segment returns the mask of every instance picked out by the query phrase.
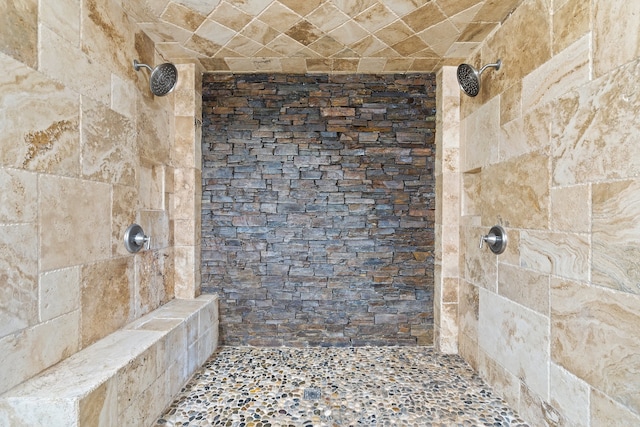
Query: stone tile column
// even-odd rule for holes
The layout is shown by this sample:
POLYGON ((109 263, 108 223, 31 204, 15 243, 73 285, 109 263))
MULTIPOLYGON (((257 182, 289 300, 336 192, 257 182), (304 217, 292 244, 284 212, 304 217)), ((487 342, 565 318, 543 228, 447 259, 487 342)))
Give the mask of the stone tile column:
POLYGON ((436 155, 436 214, 435 235, 434 308, 434 342, 437 349, 444 353, 458 353, 458 307, 460 191, 459 149, 460 145, 460 91, 457 81, 455 67, 446 66, 437 75, 436 155))
POLYGON ((202 192, 201 179, 201 128, 202 118, 201 73, 194 64, 177 64, 179 78, 175 93, 175 133, 172 151, 172 163, 174 167, 173 185, 172 216, 175 263, 175 297, 187 299, 197 297, 200 292, 200 252, 201 196, 202 192))

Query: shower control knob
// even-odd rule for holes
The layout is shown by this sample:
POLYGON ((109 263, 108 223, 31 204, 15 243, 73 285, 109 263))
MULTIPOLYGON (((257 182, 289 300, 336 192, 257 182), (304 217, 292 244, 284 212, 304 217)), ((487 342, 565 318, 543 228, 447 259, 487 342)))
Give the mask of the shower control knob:
POLYGON ((507 236, 505 230, 501 226, 497 225, 490 229, 489 234, 480 237, 480 243, 479 247, 483 248, 484 243, 486 242, 493 253, 498 254, 503 253, 506 248, 507 242, 507 236))
POLYGON ((124 236, 124 243, 127 250, 132 253, 136 253, 144 247, 146 250, 150 249, 150 243, 151 239, 150 236, 145 235, 143 230, 141 226, 137 224, 131 224, 127 229, 124 236))

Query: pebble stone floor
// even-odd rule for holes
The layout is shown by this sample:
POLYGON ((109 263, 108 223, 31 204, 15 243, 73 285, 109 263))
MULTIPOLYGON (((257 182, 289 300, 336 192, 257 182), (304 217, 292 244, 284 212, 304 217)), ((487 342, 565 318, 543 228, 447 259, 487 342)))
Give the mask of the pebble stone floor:
POLYGON ((459 356, 440 354, 428 347, 333 347, 289 348, 221 347, 194 376, 154 426, 158 427, 175 426, 309 427, 314 426, 529 426, 485 384, 459 356))

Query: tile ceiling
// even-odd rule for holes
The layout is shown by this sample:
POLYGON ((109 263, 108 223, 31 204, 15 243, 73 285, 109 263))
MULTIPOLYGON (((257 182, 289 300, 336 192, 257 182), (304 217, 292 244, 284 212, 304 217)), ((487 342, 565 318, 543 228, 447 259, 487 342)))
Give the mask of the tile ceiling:
POLYGON ((373 73, 396 72, 431 72, 446 64, 455 64, 470 55, 479 44, 522 0, 176 0, 146 0, 122 1, 123 7, 153 41, 164 58, 176 62, 199 61, 205 72, 368 72, 373 73))

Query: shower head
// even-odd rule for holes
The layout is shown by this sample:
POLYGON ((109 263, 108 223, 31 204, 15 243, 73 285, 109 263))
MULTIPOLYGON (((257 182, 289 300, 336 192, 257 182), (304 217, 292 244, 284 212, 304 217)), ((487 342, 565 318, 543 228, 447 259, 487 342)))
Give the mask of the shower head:
POLYGON ((460 88, 470 97, 474 97, 478 95, 481 87, 481 75, 486 68, 493 67, 497 70, 499 70, 501 65, 501 61, 499 58, 496 63, 483 66, 479 71, 469 64, 462 64, 457 67, 457 77, 460 88))
POLYGON ((140 63, 134 59, 133 64, 135 70, 139 71, 140 67, 145 67, 151 71, 150 82, 150 89, 153 94, 157 96, 164 96, 173 91, 177 83, 178 75, 177 68, 171 63, 164 63, 152 68, 149 65, 140 63))

